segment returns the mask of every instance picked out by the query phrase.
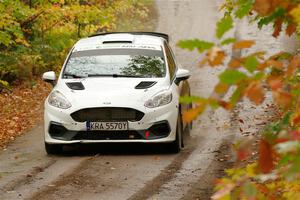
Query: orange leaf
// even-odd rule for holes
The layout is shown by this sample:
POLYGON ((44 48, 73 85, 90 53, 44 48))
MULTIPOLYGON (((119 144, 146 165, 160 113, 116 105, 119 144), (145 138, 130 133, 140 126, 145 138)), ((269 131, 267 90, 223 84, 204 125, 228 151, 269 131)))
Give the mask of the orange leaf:
POLYGON ((292 126, 296 126, 300 125, 300 113, 298 112, 294 114, 291 118, 291 120, 292 126))
POLYGON ((294 56, 291 61, 288 67, 287 71, 287 75, 288 77, 292 76, 297 68, 300 67, 300 56, 294 56))
POLYGON ((272 35, 273 37, 277 38, 279 35, 282 29, 283 20, 284 19, 280 18, 276 20, 274 24, 274 31, 272 35))
POLYGON ((252 40, 241 40, 243 41, 239 41, 235 43, 234 42, 233 49, 241 49, 253 47, 252 46, 256 43, 252 40))
POLYGON ((239 144, 236 145, 238 146, 234 148, 237 150, 237 159, 238 161, 242 161, 248 158, 251 154, 252 149, 251 146, 253 144, 253 140, 249 140, 251 139, 247 140, 244 140, 239 144))
POLYGON ((273 92, 273 96, 276 103, 280 106, 284 108, 288 108, 291 105, 292 101, 292 95, 290 93, 280 90, 276 90, 278 91, 273 92))
POLYGON ((265 97, 264 96, 264 92, 262 87, 260 83, 258 82, 253 82, 246 88, 245 92, 245 96, 249 98, 251 101, 258 105, 262 103, 263 102, 265 97))
POLYGON ((242 66, 242 64, 240 60, 238 59, 232 58, 228 65, 230 68, 238 68, 242 66))
POLYGON ((209 65, 213 67, 216 66, 223 64, 223 61, 226 55, 224 51, 219 48, 215 47, 216 48, 212 48, 208 53, 207 56, 209 65))
POLYGON ((266 62, 268 63, 267 64, 270 66, 272 66, 278 69, 282 69, 283 67, 283 63, 279 61, 275 60, 270 60, 266 62))
POLYGON ((230 87, 226 84, 220 83, 216 85, 214 91, 218 94, 222 94, 227 92, 229 88, 230 87))
POLYGON ((254 5, 254 10, 259 14, 263 16, 270 14, 272 7, 272 0, 255 0, 254 5))
POLYGON ((264 173, 268 173, 272 171, 274 168, 273 157, 272 153, 272 149, 271 145, 265 140, 263 138, 260 142, 259 149, 259 162, 258 162, 260 170, 264 173))
POLYGON ((182 117, 184 122, 189 123, 196 119, 204 110, 206 105, 206 103, 198 103, 200 104, 196 107, 192 109, 185 111, 182 113, 182 117))
POLYGON ((263 62, 259 64, 257 68, 259 70, 263 70, 268 67, 268 66, 267 62, 263 62))
POLYGON ((282 88, 283 85, 283 81, 281 77, 277 76, 270 76, 267 80, 268 85, 269 85, 272 90, 277 90, 281 88, 282 88))
POLYGON ((225 57, 226 55, 224 51, 217 47, 214 47, 208 51, 205 57, 200 63, 199 62, 200 66, 202 66, 207 63, 212 67, 220 65, 222 65, 225 57))
POLYGON ((286 31, 286 35, 290 36, 294 33, 296 32, 297 26, 296 24, 292 23, 291 23, 287 26, 286 31))
POLYGON ((231 110, 233 107, 233 105, 229 102, 224 101, 220 100, 222 101, 218 101, 218 104, 222 107, 227 110, 231 110))

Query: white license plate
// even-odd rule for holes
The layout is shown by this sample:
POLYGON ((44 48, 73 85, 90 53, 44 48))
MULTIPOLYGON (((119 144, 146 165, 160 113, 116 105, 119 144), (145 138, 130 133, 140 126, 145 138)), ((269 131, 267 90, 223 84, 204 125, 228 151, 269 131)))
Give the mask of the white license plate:
POLYGON ((128 130, 128 122, 87 122, 86 124, 87 130, 91 130, 92 131, 97 130, 97 131, 101 130, 110 131, 117 131, 128 130))

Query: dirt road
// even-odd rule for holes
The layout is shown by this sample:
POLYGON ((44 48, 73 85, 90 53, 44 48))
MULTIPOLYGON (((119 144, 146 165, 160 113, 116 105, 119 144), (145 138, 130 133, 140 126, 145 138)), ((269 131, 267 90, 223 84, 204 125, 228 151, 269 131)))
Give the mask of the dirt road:
MULTIPOLYGON (((182 153, 176 155, 164 153, 158 146, 140 145, 121 145, 106 147, 80 147, 72 149, 72 153, 62 156, 46 156, 43 145, 43 127, 39 126, 30 132, 9 145, 6 150, 0 152, 0 199, 87 199, 91 200, 144 199, 208 199, 211 192, 213 180, 222 173, 223 169, 226 164, 223 160, 229 150, 229 144, 237 130, 236 121, 231 114, 221 110, 213 111, 207 110, 205 114, 194 123, 194 128, 187 146, 182 153)), ((158 15, 157 31, 168 33, 172 39, 171 43, 174 48, 178 59, 182 66, 191 70, 193 75, 190 81, 193 94, 208 96, 216 83, 216 75, 222 69, 212 69, 205 67, 200 69, 197 65, 199 58, 197 52, 190 53, 175 47, 176 42, 180 39, 189 38, 197 38, 213 40, 214 36, 214 25, 218 18, 216 1, 210 0, 157 0, 158 15)))

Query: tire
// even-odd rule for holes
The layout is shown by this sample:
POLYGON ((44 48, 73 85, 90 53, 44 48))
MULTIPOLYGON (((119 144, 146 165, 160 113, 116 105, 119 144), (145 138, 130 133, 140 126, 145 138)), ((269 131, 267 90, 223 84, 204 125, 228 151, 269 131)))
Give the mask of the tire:
POLYGON ((174 142, 170 143, 170 149, 172 153, 179 153, 184 146, 183 139, 183 135, 182 120, 180 112, 180 110, 178 116, 177 121, 176 134, 176 138, 174 142))
POLYGON ((63 146, 61 145, 55 144, 51 144, 45 143, 45 149, 48 155, 50 155, 61 154, 63 151, 63 146))

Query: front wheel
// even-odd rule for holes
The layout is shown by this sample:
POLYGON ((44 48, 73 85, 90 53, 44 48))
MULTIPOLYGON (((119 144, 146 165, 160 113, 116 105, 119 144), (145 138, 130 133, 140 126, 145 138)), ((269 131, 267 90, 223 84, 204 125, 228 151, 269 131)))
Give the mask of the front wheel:
POLYGON ((175 153, 179 153, 180 151, 184 146, 182 132, 183 134, 182 121, 181 115, 179 110, 178 118, 177 119, 176 136, 176 137, 175 141, 170 144, 170 148, 171 152, 175 153))
POLYGON ((48 155, 62 154, 61 153, 63 152, 63 146, 58 144, 49 144, 45 142, 45 149, 48 155))

